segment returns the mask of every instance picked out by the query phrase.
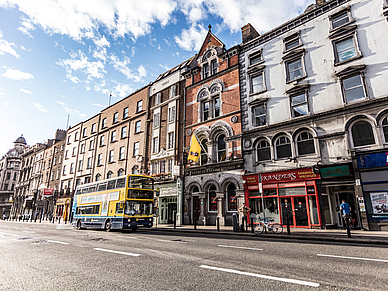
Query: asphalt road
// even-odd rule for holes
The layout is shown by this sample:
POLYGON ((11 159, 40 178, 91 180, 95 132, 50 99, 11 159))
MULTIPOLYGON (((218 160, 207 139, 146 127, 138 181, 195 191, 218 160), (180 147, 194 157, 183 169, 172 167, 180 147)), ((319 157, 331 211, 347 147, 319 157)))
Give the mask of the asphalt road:
POLYGON ((268 240, 260 237, 242 237, 236 236, 175 233, 147 230, 140 230, 136 232, 108 232, 92 230, 76 230, 65 224, 27 223, 0 221, 0 290, 168 290, 356 290, 388 290, 388 249, 382 246, 364 245, 331 244, 322 242, 268 240))

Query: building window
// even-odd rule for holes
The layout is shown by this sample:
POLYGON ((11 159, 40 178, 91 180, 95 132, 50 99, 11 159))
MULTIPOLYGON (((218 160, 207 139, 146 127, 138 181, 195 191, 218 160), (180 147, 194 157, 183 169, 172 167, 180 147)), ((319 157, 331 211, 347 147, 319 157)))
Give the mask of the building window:
POLYGON ((342 26, 345 24, 350 22, 349 11, 345 10, 346 11, 342 11, 330 17, 330 18, 332 29, 342 26))
POLYGON ((225 135, 221 134, 217 139, 217 160, 218 162, 225 161, 226 159, 226 150, 225 135))
POLYGON ((121 138, 126 138, 127 136, 127 127, 125 126, 121 128, 121 138))
POLYGON ((202 120, 205 121, 209 119, 209 112, 210 102, 208 101, 202 103, 202 116, 203 116, 202 120))
POLYGON ((83 135, 82 133, 83 137, 86 137, 87 133, 87 128, 84 128, 83 131, 83 135))
POLYGON ((65 155, 65 159, 68 159, 69 155, 68 157, 69 153, 69 150, 66 150, 65 155))
POLYGON ((97 174, 95 178, 95 181, 100 181, 101 177, 101 174, 97 174))
POLYGON ((220 99, 221 98, 217 97, 213 99, 213 118, 215 118, 219 116, 220 116, 220 99))
POLYGON ((87 161, 87 169, 91 169, 92 167, 92 159, 90 156, 87 161))
POLYGON ((236 186, 233 184, 229 184, 227 188, 227 192, 228 206, 228 211, 237 211, 237 207, 236 190, 236 186))
POLYGON ((385 142, 388 142, 388 117, 385 117, 382 122, 382 126, 385 142))
POLYGON ((102 154, 99 154, 98 156, 97 165, 100 166, 102 165, 102 154))
POLYGON ((143 101, 142 103, 142 100, 141 100, 137 102, 136 113, 137 113, 143 110, 142 105, 143 101))
POLYGON ((358 121, 352 126, 351 131, 353 142, 354 147, 369 145, 371 145, 375 144, 375 141, 372 127, 370 123, 366 121, 358 121))
POLYGON ((79 163, 78 167, 78 171, 82 171, 83 164, 83 160, 80 160, 79 163))
POLYGON ((155 97, 155 105, 157 105, 161 103, 161 98, 162 96, 160 92, 156 94, 155 97))
POLYGON ((208 78, 210 74, 209 73, 209 66, 208 64, 204 64, 203 67, 203 78, 208 78))
POLYGON ((132 167, 132 174, 138 174, 138 168, 136 165, 132 167))
POLYGON ((299 58, 299 59, 291 61, 286 61, 287 80, 287 82, 303 77, 304 75, 302 63, 302 57, 299 58))
POLYGON ((253 95, 253 93, 257 93, 261 92, 265 90, 264 87, 264 72, 259 73, 261 74, 251 76, 251 82, 250 91, 253 95))
POLYGON ((172 98, 176 96, 177 96, 177 85, 172 85, 170 88, 170 98, 172 98))
POLYGON ((71 163, 70 168, 70 173, 74 173, 74 163, 71 163))
POLYGON ((119 160, 121 160, 125 159, 125 147, 120 147, 119 152, 119 160))
POLYGON ((173 172, 173 159, 170 159, 166 162, 168 162, 168 172, 171 173, 173 172))
POLYGON ((133 156, 135 156, 135 157, 139 155, 140 144, 141 143, 138 142, 134 143, 133 156))
POLYGON ((335 63, 338 63, 346 61, 354 58, 359 56, 361 54, 358 54, 357 50, 354 36, 352 36, 347 38, 336 41, 334 41, 335 59, 335 63))
POLYGON ((165 165, 165 163, 166 165, 165 160, 161 160, 160 163, 160 173, 166 173, 166 170, 165 165))
POLYGON ((85 143, 81 144, 80 151, 81 153, 85 153, 85 144, 83 144, 85 143))
POLYGON ((76 156, 76 147, 73 147, 72 154, 73 157, 76 156))
POLYGON ((56 178, 56 180, 58 180, 60 176, 60 169, 57 169, 56 178))
POLYGON ((91 132, 91 133, 95 133, 96 131, 96 123, 94 123, 93 125, 92 123, 91 132))
POLYGON ((213 184, 212 186, 210 186, 208 194, 209 198, 209 211, 217 211, 217 201, 216 192, 216 188, 213 184))
POLYGON ((271 156, 270 143, 266 140, 260 140, 257 147, 257 158, 258 162, 264 161, 271 160, 271 156))
POLYGON ((102 121, 102 129, 106 128, 107 120, 107 118, 104 118, 102 121))
POLYGON ((155 113, 154 116, 153 127, 156 128, 160 126, 160 113, 155 113))
POLYGON ((284 43, 285 51, 288 51, 294 48, 299 46, 301 44, 300 40, 299 33, 296 33, 292 35, 287 37, 283 40, 284 43))
POLYGON ((141 131, 141 121, 140 120, 136 122, 135 125, 135 133, 140 133, 141 131))
POLYGON ((92 139, 91 141, 90 139, 89 146, 89 150, 93 150, 94 148, 94 139, 92 139))
POLYGON ((217 66, 218 68, 217 62, 216 60, 212 60, 211 63, 211 74, 213 75, 217 74, 217 66))
POLYGON ((168 135, 168 149, 173 149, 174 147, 174 132, 169 132, 168 135))
POLYGON ((152 153, 158 153, 159 151, 159 137, 155 137, 154 136, 153 141, 152 153))
POLYGON ((116 112, 115 114, 114 112, 113 119, 113 123, 117 123, 118 121, 118 112, 116 112))
POLYGON ((303 132, 299 134, 297 138, 297 146, 299 156, 304 155, 316 153, 315 152, 314 140, 312 134, 308 132, 303 132))
POLYGON ((110 170, 107 174, 107 179, 109 179, 113 177, 113 172, 111 171, 110 170))
POLYGON ((153 175, 158 173, 158 164, 155 162, 153 162, 151 166, 152 166, 152 169, 151 170, 153 175))
POLYGON ((120 168, 122 169, 119 169, 118 174, 119 177, 124 175, 124 169, 120 168))
POLYGON ((173 107, 169 107, 168 110, 168 121, 170 122, 174 122, 175 120, 175 106, 171 106, 173 107))
POLYGON ((285 136, 280 136, 276 141, 275 146, 276 158, 279 159, 283 158, 292 157, 291 147, 291 143, 289 138, 285 136))
POLYGON ((75 134, 74 141, 78 141, 78 132, 75 132, 75 134))
POLYGON ((114 131, 116 130, 112 131, 111 136, 111 142, 115 142, 116 140, 116 131, 114 131))
POLYGON ((206 139, 202 139, 201 142, 201 146, 202 144, 201 150, 200 163, 201 165, 205 165, 208 161, 208 155, 207 153, 208 149, 207 144, 208 140, 206 139))
POLYGON ((104 146, 104 144, 105 136, 101 136, 100 139, 100 147, 103 146, 104 146))
POLYGON ((109 158, 108 162, 111 163, 115 162, 114 161, 114 150, 110 150, 109 153, 109 158))
POLYGON ((301 94, 293 96, 290 97, 292 114, 293 117, 297 117, 309 114, 308 104, 307 99, 306 93, 302 93, 304 94, 301 94))
POLYGON ((253 54, 249 55, 249 66, 252 66, 259 63, 263 60, 262 57, 262 52, 260 49, 260 51, 252 53, 253 54))
POLYGON ((266 108, 265 104, 261 104, 252 108, 253 112, 253 126, 261 126, 266 125, 266 108))
POLYGON ((357 75, 345 78, 342 79, 343 90, 345 98, 345 101, 348 103, 354 101, 360 100, 361 99, 365 99, 366 95, 362 77, 359 73, 359 75, 357 75))
POLYGON ((123 119, 128 117, 129 115, 129 108, 127 107, 123 109, 123 119))

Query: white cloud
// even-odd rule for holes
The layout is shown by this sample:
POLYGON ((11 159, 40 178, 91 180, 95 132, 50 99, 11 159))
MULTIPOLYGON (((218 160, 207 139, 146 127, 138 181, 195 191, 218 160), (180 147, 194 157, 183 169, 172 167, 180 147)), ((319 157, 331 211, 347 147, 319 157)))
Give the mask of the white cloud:
POLYGON ((20 91, 26 94, 32 95, 32 92, 29 90, 28 90, 21 88, 20 91))
POLYGON ((193 26, 188 29, 183 29, 180 36, 174 36, 174 38, 179 47, 184 50, 191 51, 198 51, 200 48, 204 39, 205 38, 208 31, 209 30, 205 29, 203 25, 195 25, 197 26, 193 26))
POLYGON ((96 103, 92 103, 92 105, 98 107, 103 108, 107 107, 106 106, 96 103))
POLYGON ((22 22, 20 27, 17 29, 20 31, 24 34, 31 38, 33 38, 33 37, 30 32, 31 31, 36 29, 33 24, 31 20, 27 18, 24 18, 22 22))
POLYGON ((32 79, 34 78, 32 74, 20 71, 20 70, 15 69, 7 68, 7 70, 2 76, 9 79, 14 80, 19 80, 19 81, 32 79))
POLYGON ((108 46, 106 47, 110 47, 110 44, 104 35, 102 38, 94 39, 94 42, 95 44, 98 48, 108 46))
POLYGON ((132 93, 134 90, 132 86, 128 84, 123 84, 115 83, 118 84, 114 87, 114 91, 115 95, 119 96, 120 97, 125 97, 132 93))
POLYGON ((93 51, 93 57, 97 59, 103 60, 104 64, 107 58, 107 52, 106 48, 103 48, 93 51))
POLYGON ((69 115, 77 115, 82 118, 86 118, 87 116, 86 114, 82 113, 78 110, 74 109, 70 109, 66 103, 61 101, 56 101, 56 103, 60 105, 69 115))
POLYGON ((4 96, 4 93, 0 91, 0 96, 4 96))
POLYGON ((36 103, 33 103, 33 104, 38 110, 43 112, 48 113, 48 110, 44 108, 44 106, 40 104, 36 103))
POLYGON ((158 65, 166 71, 167 71, 171 68, 167 65, 164 65, 160 64, 158 65))
POLYGON ((0 55, 5 55, 3 54, 8 53, 16 57, 16 58, 20 58, 20 57, 17 52, 16 53, 15 48, 14 50, 15 44, 7 41, 3 39, 3 35, 1 31, 0 32, 0 55))

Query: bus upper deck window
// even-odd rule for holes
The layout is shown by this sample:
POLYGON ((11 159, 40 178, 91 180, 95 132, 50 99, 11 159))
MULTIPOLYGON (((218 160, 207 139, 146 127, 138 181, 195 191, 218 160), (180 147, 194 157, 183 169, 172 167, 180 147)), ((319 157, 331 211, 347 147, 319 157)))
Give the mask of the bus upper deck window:
POLYGON ((124 188, 125 186, 125 178, 121 178, 117 180, 116 188, 124 188))
POLYGON ((96 186, 98 185, 93 185, 91 186, 90 186, 88 191, 89 193, 96 192, 96 186))
POLYGON ((82 194, 87 193, 88 193, 88 189, 89 188, 85 187, 80 190, 82 190, 82 194))
POLYGON ((98 191, 102 191, 106 190, 107 183, 105 181, 104 183, 100 183, 98 189, 98 191))
POLYGON ((107 190, 114 189, 115 189, 116 180, 112 180, 114 181, 108 181, 108 185, 107 190))

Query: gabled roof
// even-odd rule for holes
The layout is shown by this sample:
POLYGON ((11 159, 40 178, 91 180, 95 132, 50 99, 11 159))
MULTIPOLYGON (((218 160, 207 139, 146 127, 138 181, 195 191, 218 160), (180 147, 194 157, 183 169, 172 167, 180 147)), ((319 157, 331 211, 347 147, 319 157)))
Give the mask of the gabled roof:
POLYGON ((225 44, 214 35, 211 31, 211 25, 209 25, 209 29, 207 34, 201 47, 198 53, 199 56, 202 56, 204 52, 210 44, 216 47, 220 47, 223 49, 225 48, 225 44))

